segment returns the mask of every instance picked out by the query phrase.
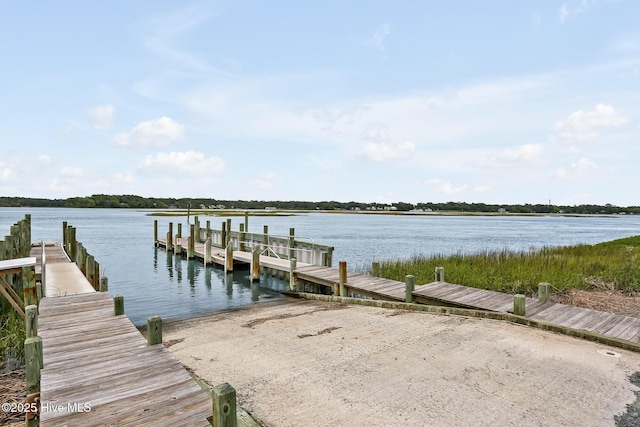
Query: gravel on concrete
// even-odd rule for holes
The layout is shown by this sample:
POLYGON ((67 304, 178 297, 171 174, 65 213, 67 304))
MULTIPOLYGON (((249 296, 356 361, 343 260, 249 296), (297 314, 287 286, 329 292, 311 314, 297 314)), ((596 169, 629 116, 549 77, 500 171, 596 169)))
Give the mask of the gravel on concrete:
POLYGON ((499 321, 330 303, 287 299, 279 302, 256 304, 247 308, 165 325, 164 340, 170 351, 185 365, 211 384, 230 383, 237 391, 238 403, 260 420, 270 426, 613 426, 635 401, 639 387, 630 381, 634 373, 640 371, 640 354, 556 334, 499 321))

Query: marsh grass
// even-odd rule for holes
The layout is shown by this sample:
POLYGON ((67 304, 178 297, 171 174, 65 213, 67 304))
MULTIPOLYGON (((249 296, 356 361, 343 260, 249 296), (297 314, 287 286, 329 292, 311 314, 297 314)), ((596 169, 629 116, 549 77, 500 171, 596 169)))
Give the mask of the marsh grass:
POLYGON ((12 311, 6 313, 0 314, 0 366, 2 366, 4 361, 13 359, 14 363, 18 361, 22 361, 24 356, 25 326, 24 321, 16 312, 12 311))
POLYGON ((582 245, 554 248, 546 247, 541 249, 521 252, 497 251, 487 251, 472 255, 456 254, 450 255, 442 254, 429 257, 417 256, 404 260, 381 262, 381 275, 386 278, 403 281, 407 273, 416 276, 416 284, 433 283, 435 267, 445 267, 445 278, 447 282, 508 293, 523 293, 529 295, 536 293, 539 282, 549 282, 554 292, 561 293, 571 289, 594 290, 619 290, 629 293, 640 292, 640 235, 593 245, 582 245))

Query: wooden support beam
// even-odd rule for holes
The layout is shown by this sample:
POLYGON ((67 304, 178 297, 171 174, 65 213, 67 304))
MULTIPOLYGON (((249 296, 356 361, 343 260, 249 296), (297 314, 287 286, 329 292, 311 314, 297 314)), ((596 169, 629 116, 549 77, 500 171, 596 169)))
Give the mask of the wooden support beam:
POLYGON ((187 259, 191 259, 195 258, 195 245, 196 237, 195 228, 195 224, 191 224, 190 227, 190 234, 188 242, 187 251, 187 259))
POLYGON ((232 272, 234 267, 233 256, 233 249, 232 245, 228 245, 225 249, 225 274, 228 272, 232 272))
POLYGON ((25 308, 25 318, 26 338, 32 337, 36 337, 38 334, 38 307, 34 305, 30 305, 25 308))
POLYGON ((205 266, 208 265, 212 264, 212 239, 209 235, 205 241, 204 248, 204 257, 203 262, 205 266))
POLYGON ((0 291, 5 297, 13 307, 23 320, 25 319, 24 306, 23 302, 17 294, 13 289, 6 281, 3 276, 0 276, 0 291))
POLYGON ((256 245, 253 249, 250 269, 251 273, 250 276, 250 280, 253 282, 259 281, 260 277, 260 247, 256 245))
POLYGON ((293 291, 295 290, 295 271, 297 267, 297 262, 296 258, 291 258, 290 261, 289 278, 289 282, 290 290, 293 291))
POLYGON ((167 236, 167 241, 166 239, 167 244, 166 248, 167 252, 169 252, 173 250, 173 245, 174 247, 173 240, 173 224, 171 221, 169 224, 169 228, 167 236))
POLYGON ((290 228, 289 231, 289 258, 293 258, 295 255, 295 228, 290 228))
POLYGON ((154 245, 157 246, 158 246, 158 220, 154 220, 154 245))

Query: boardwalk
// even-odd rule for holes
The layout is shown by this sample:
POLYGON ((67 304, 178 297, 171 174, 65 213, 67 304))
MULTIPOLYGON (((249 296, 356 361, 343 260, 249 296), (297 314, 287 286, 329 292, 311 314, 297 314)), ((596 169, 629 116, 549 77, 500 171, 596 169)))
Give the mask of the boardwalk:
POLYGON ((79 425, 158 426, 210 426, 206 418, 213 412, 209 395, 199 387, 163 345, 148 346, 146 341, 126 316, 113 316, 113 301, 106 293, 94 293, 82 295, 42 299, 40 307, 39 334, 43 339, 44 368, 41 372, 41 426, 79 425))
MULTIPOLYGON (((526 317, 551 324, 639 344, 640 340, 640 319, 550 302, 540 303, 535 299, 526 298, 526 317)), ((462 307, 466 308, 511 313, 513 312, 513 295, 442 282, 434 282, 419 287, 412 293, 418 303, 462 307)), ((346 289, 352 293, 380 299, 395 301, 404 301, 406 296, 405 283, 356 273, 348 273, 346 289)), ((334 268, 311 266, 297 268, 295 274, 298 279, 331 287, 339 283, 339 270, 334 268)))
MULTIPOLYGON (((105 292, 97 292, 75 263, 71 261, 60 244, 46 244, 45 252, 46 297, 40 301, 38 333, 43 343, 43 368, 40 372, 41 426, 74 426, 97 425, 122 426, 209 426, 208 418, 212 413, 212 402, 209 394, 200 387, 162 344, 148 346, 146 340, 125 315, 114 316, 114 300, 105 292)), ((37 274, 41 276, 42 245, 37 245, 31 248, 31 255, 37 262, 37 274)))

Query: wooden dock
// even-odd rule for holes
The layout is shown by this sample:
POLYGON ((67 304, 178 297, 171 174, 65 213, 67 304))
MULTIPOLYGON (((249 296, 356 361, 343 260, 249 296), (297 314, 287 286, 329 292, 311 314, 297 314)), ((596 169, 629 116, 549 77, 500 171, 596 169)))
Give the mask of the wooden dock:
MULTIPOLYGON (((40 371, 40 426, 74 426, 97 425, 122 426, 211 426, 207 418, 214 414, 211 396, 197 384, 191 376, 162 344, 149 345, 145 338, 125 315, 114 315, 114 299, 105 292, 97 292, 78 265, 86 265, 87 259, 72 262, 61 244, 42 244, 31 247, 32 258, 40 267, 36 273, 46 275, 45 297, 40 300, 36 339, 42 343, 42 367, 40 371)), ((237 416, 245 421, 242 425, 253 425, 244 412, 237 416)))
MULTIPOLYGON (((640 319, 550 302, 539 303, 537 299, 526 298, 526 317, 536 321, 624 341, 640 345, 640 319)), ((457 307, 498 312, 513 313, 514 303, 514 296, 498 292, 473 288, 444 282, 435 282, 416 287, 412 294, 416 303, 457 307)), ((392 301, 406 301, 406 283, 362 274, 348 272, 345 286, 351 294, 392 301)), ((339 269, 316 266, 301 266, 294 271, 297 279, 326 286, 337 289, 340 281, 339 269)))

